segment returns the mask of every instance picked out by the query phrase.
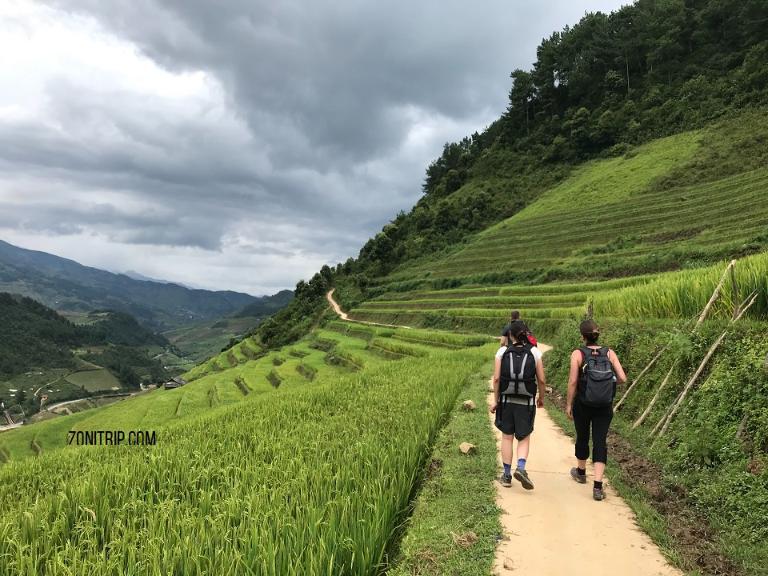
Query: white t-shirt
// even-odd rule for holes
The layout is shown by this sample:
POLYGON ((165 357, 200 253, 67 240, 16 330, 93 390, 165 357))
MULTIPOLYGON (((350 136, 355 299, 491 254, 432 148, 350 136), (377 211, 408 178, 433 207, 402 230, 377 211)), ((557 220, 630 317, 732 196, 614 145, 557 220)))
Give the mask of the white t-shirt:
MULTIPOLYGON (((531 352, 537 364, 540 362, 543 356, 542 352, 535 346, 531 348, 531 352)), ((507 348, 508 347, 501 346, 495 354, 495 358, 500 359, 503 355, 507 348)))

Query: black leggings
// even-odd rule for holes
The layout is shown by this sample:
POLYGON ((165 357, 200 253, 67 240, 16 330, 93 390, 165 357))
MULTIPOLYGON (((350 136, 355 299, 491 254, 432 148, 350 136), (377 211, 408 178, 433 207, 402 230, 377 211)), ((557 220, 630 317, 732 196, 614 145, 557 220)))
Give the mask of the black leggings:
POLYGON ((607 435, 613 415, 613 406, 595 407, 584 405, 577 399, 573 406, 573 419, 576 431, 575 457, 580 460, 586 460, 589 454, 590 424, 591 426, 593 447, 592 456, 593 463, 598 462, 607 463, 607 435))

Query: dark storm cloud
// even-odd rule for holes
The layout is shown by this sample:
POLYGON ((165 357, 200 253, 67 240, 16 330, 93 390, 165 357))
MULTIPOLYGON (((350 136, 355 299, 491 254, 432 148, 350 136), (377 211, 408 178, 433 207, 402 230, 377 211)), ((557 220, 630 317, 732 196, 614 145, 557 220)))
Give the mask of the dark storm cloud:
POLYGON ((324 0, 308 2, 177 0, 111 0, 70 0, 58 3, 62 8, 83 10, 100 18, 109 27, 136 43, 148 55, 172 70, 210 69, 228 86, 255 134, 270 134, 273 157, 281 163, 314 161, 339 164, 362 159, 397 146, 409 124, 399 111, 402 106, 415 106, 453 118, 468 118, 489 105, 498 111, 504 99, 512 66, 528 64, 519 54, 531 57, 542 33, 532 24, 569 5, 567 1, 542 3, 495 1, 480 5, 456 1, 341 2, 324 0))
POLYGON ((442 143, 480 129, 504 110, 511 69, 529 66, 541 37, 577 20, 586 10, 618 8, 619 0, 534 2, 502 0, 477 3, 455 0, 397 1, 152 0, 50 0, 46 3, 68 17, 95 18, 106 31, 135 45, 140 53, 175 74, 204 72, 220 86, 221 107, 207 106, 205 99, 181 109, 177 100, 101 86, 98 76, 89 81, 53 77, 45 84, 45 121, 32 117, 0 118, 0 226, 52 234, 96 232, 115 242, 220 249, 230 245, 245 253, 266 253, 288 258, 311 253, 331 262, 355 254, 368 236, 418 198, 426 164, 441 152, 442 143))

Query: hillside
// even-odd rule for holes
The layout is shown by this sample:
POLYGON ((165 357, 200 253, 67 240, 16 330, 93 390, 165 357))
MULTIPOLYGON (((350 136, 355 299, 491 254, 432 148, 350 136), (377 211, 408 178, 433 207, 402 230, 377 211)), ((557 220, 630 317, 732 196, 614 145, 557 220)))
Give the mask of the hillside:
POLYGON ((768 6, 765 2, 641 0, 608 16, 596 13, 542 41, 531 71, 515 70, 508 111, 485 131, 450 145, 427 170, 423 197, 410 212, 397 215, 350 260, 297 283, 294 299, 249 336, 183 374, 189 383, 175 390, 155 390, 115 404, 0 434, 0 556, 14 574, 67 574, 76 566, 101 574, 120 574, 128 564, 153 573, 355 574, 483 575, 519 571, 530 557, 538 561, 539 573, 585 572, 639 574, 673 573, 765 576, 768 559, 768 243, 767 228, 768 92, 768 6), (533 492, 513 488, 505 508, 490 483, 497 472, 496 449, 485 403, 498 330, 517 308, 539 338, 554 347, 544 358, 550 391, 532 442, 531 473, 546 476, 533 492), (548 420, 573 433, 563 407, 571 351, 579 344, 578 322, 590 315, 601 325, 601 341, 619 354, 630 381, 621 387, 609 439, 608 500, 597 504, 570 479, 571 445, 548 420), (66 445, 68 431, 143 431, 158 442, 101 446, 66 445), (636 524, 652 539, 623 548, 610 529, 616 516, 634 533, 636 524), (544 518, 541 541, 525 541, 521 526, 544 518), (332 288, 352 320, 339 321, 325 299, 332 288), (652 548, 654 563, 624 566, 631 548, 632 559, 652 548), (582 556, 584 533, 594 537, 597 556, 582 556), (562 453, 537 461, 537 450, 556 444, 562 453), (456 448, 464 441, 476 445, 466 456, 456 448), (506 547, 515 557, 495 556, 506 547), (500 516, 514 525, 503 531, 500 516))
POLYGON ((590 162, 574 171, 570 177, 540 196, 538 200, 512 217, 486 229, 449 254, 436 259, 411 262, 394 271, 386 281, 422 279, 445 285, 475 282, 522 282, 626 276, 706 264, 725 258, 755 253, 768 248, 765 223, 768 218, 768 204, 761 202, 767 177, 764 141, 768 140, 768 114, 753 112, 704 130, 680 134, 644 145, 615 158, 590 162), (729 162, 741 157, 739 165, 729 162))
MULTIPOLYGON (((461 206, 484 191, 490 159, 500 157, 501 143, 491 144, 450 193, 446 189, 438 201, 430 190, 410 214, 398 216, 362 249, 358 258, 319 272, 297 288, 297 300, 259 330, 267 345, 282 345, 317 323, 324 306, 323 292, 332 286, 354 320, 420 327, 427 330, 495 334, 517 308, 540 338, 556 347, 549 358, 550 381, 555 388, 549 411, 566 431, 572 426, 561 414, 569 353, 578 343, 578 321, 591 312, 604 329, 606 343, 617 350, 632 380, 643 374, 615 417, 611 449, 617 458, 609 468, 611 479, 631 502, 641 524, 683 569, 708 574, 760 575, 768 561, 765 506, 768 496, 768 461, 766 455, 768 376, 764 368, 768 329, 768 203, 764 194, 768 111, 758 108, 745 111, 721 110, 721 118, 688 131, 612 149, 582 162, 555 165, 556 182, 546 178, 519 197, 507 217, 489 216, 477 231, 447 239, 441 246, 428 248, 429 227, 418 232, 412 225, 429 204, 441 206, 450 223, 448 205, 461 206), (738 259, 700 329, 692 330, 732 258, 738 259), (743 320, 732 326, 731 318, 755 297, 743 320)), ((410 567, 438 575, 419 559, 433 551, 415 547, 410 567)))
POLYGON ((159 381, 171 375, 152 356, 171 346, 166 339, 145 329, 133 318, 125 313, 108 311, 94 312, 83 318, 84 323, 74 324, 54 311, 31 299, 0 292, 0 316, 4 320, 0 325, 0 398, 9 407, 18 405, 28 417, 39 410, 41 396, 46 396, 48 404, 85 397, 95 393, 137 389, 141 381, 159 381))
POLYGON ((260 301, 255 297, 237 292, 190 289, 179 285, 137 280, 121 274, 116 274, 81 265, 74 261, 41 252, 19 248, 0 240, 0 291, 12 292, 33 298, 57 310, 65 312, 88 312, 99 309, 108 309, 127 312, 152 329, 168 329, 195 322, 215 319, 235 313, 245 306, 260 301))

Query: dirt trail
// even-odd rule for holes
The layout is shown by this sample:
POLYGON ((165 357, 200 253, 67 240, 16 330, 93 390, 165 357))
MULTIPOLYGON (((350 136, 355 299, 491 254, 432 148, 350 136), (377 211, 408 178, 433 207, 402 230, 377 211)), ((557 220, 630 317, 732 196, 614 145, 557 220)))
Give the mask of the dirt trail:
MULTIPOLYGON (((633 512, 606 482, 606 500, 596 503, 592 498, 592 467, 587 470, 589 482, 585 485, 578 484, 569 477, 569 470, 574 464, 573 443, 552 420, 544 409, 538 409, 527 468, 536 489, 527 492, 516 480, 511 488, 504 488, 496 481, 497 503, 502 510, 501 520, 506 538, 498 544, 493 573, 502 576, 518 573, 539 576, 571 574, 588 574, 592 576, 675 576, 683 574, 669 565, 651 539, 636 526, 633 512)), ((494 426, 498 449, 502 435, 494 426)), ((540 343, 543 352, 552 348, 540 343)), ((489 404, 493 399, 492 392, 488 397, 489 404)), ((489 413, 492 423, 494 416, 489 413)))
POLYGON ((349 321, 348 315, 344 312, 342 310, 338 303, 334 300, 333 295, 335 289, 331 289, 326 295, 327 300, 335 312, 342 320, 349 321))
MULTIPOLYGON (((566 574, 597 576, 682 576, 681 572, 670 566, 650 538, 636 526, 634 513, 606 482, 606 500, 596 503, 592 498, 592 467, 587 472, 590 482, 585 485, 575 483, 569 476, 569 470, 574 465, 573 443, 551 419, 545 409, 538 409, 527 468, 536 486, 533 491, 526 491, 515 480, 512 488, 504 488, 496 481, 497 504, 502 510, 501 520, 506 538, 497 545, 494 573, 500 576, 523 574, 530 576, 561 576, 566 574)), ((350 319, 335 301, 332 290, 325 296, 340 319, 366 324, 383 325, 350 319)), ((538 343, 543 353, 552 349, 549 345, 538 343)), ((502 435, 494 426, 498 449, 502 435)), ((489 405, 493 398, 492 393, 488 395, 489 405)), ((488 412, 492 423, 494 416, 488 412)))
POLYGON ((349 318, 348 314, 343 311, 340 306, 333 297, 335 289, 331 289, 326 295, 326 298, 330 305, 338 316, 343 320, 356 323, 368 325, 392 328, 413 329, 409 326, 388 324, 352 319, 354 318, 349 318))

